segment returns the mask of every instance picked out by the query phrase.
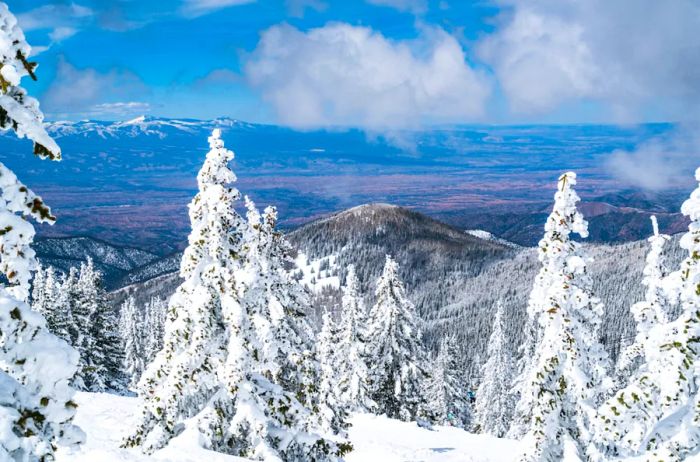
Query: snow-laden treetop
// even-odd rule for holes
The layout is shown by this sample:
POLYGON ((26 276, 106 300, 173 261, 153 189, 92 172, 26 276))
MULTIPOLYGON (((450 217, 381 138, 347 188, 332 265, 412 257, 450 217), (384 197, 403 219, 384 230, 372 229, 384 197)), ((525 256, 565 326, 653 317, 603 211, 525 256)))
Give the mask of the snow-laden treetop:
POLYGON ((577 203, 580 202, 580 198, 573 188, 576 184, 577 175, 573 172, 567 172, 560 176, 558 183, 558 190, 555 196, 555 202, 553 211, 545 226, 545 232, 551 236, 555 234, 565 239, 572 232, 578 234, 583 238, 588 237, 588 225, 583 216, 577 209, 577 203))
POLYGON ((36 81, 35 71, 37 64, 27 60, 31 50, 15 17, 9 10, 5 3, 0 3, 0 128, 12 128, 20 138, 26 137, 34 141, 34 153, 41 157, 56 160, 61 159, 61 152, 59 147, 46 131, 43 125, 43 115, 39 109, 39 104, 37 100, 27 95, 26 91, 20 86, 21 79, 28 75, 36 81))
POLYGON ((204 164, 197 177, 199 189, 204 190, 206 184, 216 184, 223 185, 230 184, 236 181, 236 176, 233 172, 227 165, 234 157, 234 153, 224 147, 224 142, 221 138, 221 129, 214 129, 211 135, 208 139, 210 149, 204 164))

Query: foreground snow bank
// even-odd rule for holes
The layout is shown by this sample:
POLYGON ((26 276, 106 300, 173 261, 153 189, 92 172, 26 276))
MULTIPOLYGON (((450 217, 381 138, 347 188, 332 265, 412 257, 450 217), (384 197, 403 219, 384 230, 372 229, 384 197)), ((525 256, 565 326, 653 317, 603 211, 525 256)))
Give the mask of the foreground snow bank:
MULTIPOLYGON (((347 458, 347 462, 507 462, 514 460, 517 453, 517 442, 472 434, 451 427, 436 427, 434 431, 420 428, 414 423, 401 422, 380 416, 361 414, 353 416, 350 437, 355 449, 347 458)), ((79 406, 75 421, 88 435, 87 443, 76 454, 61 450, 58 454, 58 462, 140 462, 153 460, 175 462, 232 462, 246 460, 205 450, 198 446, 196 433, 186 431, 172 442, 168 447, 151 456, 145 456, 137 450, 119 448, 120 440, 133 426, 140 411, 138 399, 98 393, 78 393, 77 400, 79 406)))
POLYGON ((354 415, 351 421, 350 439, 355 449, 347 458, 347 462, 414 462, 512 462, 518 454, 518 442, 481 435, 474 435, 453 427, 435 427, 433 431, 418 427, 415 423, 408 423, 368 414, 354 415))
POLYGON ((122 439, 135 425, 140 413, 139 399, 100 393, 77 393, 76 398, 79 407, 74 421, 87 433, 87 441, 78 453, 59 452, 57 462, 134 462, 155 461, 182 462, 235 462, 247 460, 202 449, 197 442, 197 437, 191 432, 185 431, 166 448, 151 456, 144 455, 136 449, 123 449, 119 447, 122 439))

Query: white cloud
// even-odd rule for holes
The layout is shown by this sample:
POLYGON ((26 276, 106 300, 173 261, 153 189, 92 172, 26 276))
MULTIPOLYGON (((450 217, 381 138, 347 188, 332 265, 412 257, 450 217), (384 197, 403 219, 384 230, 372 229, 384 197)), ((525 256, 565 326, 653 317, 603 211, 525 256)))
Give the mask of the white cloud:
POLYGON ((223 85, 238 84, 243 81, 243 77, 239 74, 228 69, 215 69, 203 77, 194 81, 193 86, 203 88, 211 86, 218 86, 223 85))
POLYGON ((303 18, 305 13, 307 9, 312 9, 319 12, 324 11, 328 8, 328 4, 322 0, 285 0, 285 4, 288 12, 290 16, 299 18, 303 18))
POLYGON ((641 144, 632 151, 622 150, 614 151, 605 163, 609 171, 622 182, 628 185, 653 190, 660 190, 674 187, 678 188, 692 182, 694 170, 700 165, 700 131, 695 127, 688 127, 684 126, 667 135, 656 137, 641 144))
POLYGON ((689 108, 696 107, 700 100, 700 42, 697 32, 700 28, 700 3, 693 0, 662 2, 655 0, 610 1, 606 0, 503 0, 504 11, 494 33, 486 37, 480 45, 480 56, 492 67, 514 111, 522 113, 544 113, 569 102, 592 101, 607 107, 614 116, 623 121, 639 120, 650 106, 668 117, 684 117, 689 108))
POLYGON ((59 42, 72 36, 76 34, 78 30, 72 27, 59 27, 50 32, 49 37, 52 42, 59 42))
POLYGON ((73 3, 68 4, 51 4, 42 6, 21 14, 17 15, 18 23, 24 31, 41 30, 51 29, 49 34, 50 44, 32 47, 32 56, 36 56, 47 50, 53 45, 78 33, 80 29, 93 20, 95 14, 93 9, 73 3))
POLYGON ((299 128, 343 125, 374 129, 408 127, 424 122, 467 122, 479 119, 482 115, 485 103, 490 94, 490 87, 484 75, 470 66, 458 41, 441 29, 423 29, 420 38, 414 41, 393 41, 368 28, 337 23, 303 32, 288 25, 275 26, 263 32, 260 42, 244 68, 247 79, 273 107, 281 123, 299 128))
POLYGON ((196 17, 211 13, 217 10, 233 6, 237 6, 254 2, 256 0, 184 0, 181 11, 185 16, 192 17, 196 17))
POLYGON ((115 69, 105 73, 98 72, 94 69, 79 69, 62 59, 58 64, 56 77, 41 99, 42 104, 48 113, 64 116, 93 116, 98 109, 103 113, 110 108, 119 108, 123 110, 127 108, 122 101, 128 101, 145 94, 148 90, 138 77, 129 72, 115 69))
POLYGON ((87 7, 72 3, 69 4, 51 4, 42 6, 21 14, 17 15, 18 22, 22 29, 26 31, 46 29, 54 29, 60 27, 68 27, 73 26, 81 21, 94 15, 94 11, 87 7))
POLYGON ((400 11, 410 12, 414 14, 420 14, 426 12, 428 8, 427 0, 366 0, 367 3, 379 6, 384 6, 394 8, 400 11))

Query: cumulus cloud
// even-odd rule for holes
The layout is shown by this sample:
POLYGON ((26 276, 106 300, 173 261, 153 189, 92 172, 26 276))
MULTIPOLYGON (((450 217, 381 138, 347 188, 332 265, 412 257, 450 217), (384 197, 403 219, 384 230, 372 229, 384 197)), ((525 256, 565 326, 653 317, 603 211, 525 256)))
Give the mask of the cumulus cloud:
POLYGON ((254 2, 256 0, 184 0, 181 11, 186 17, 196 17, 211 13, 217 10, 228 7, 241 5, 254 2))
POLYGON ((662 2, 651 0, 610 1, 606 0, 500 0, 503 11, 493 33, 482 39, 478 46, 478 56, 490 66, 513 112, 521 114, 546 114, 571 104, 592 104, 606 112, 608 120, 625 123, 649 120, 650 114, 657 119, 681 122, 683 126, 668 136, 655 138, 630 151, 613 152, 607 163, 610 172, 627 184, 650 189, 663 189, 677 185, 681 178, 692 178, 692 171, 699 163, 700 136, 692 135, 693 129, 700 129, 700 29, 700 3, 693 0, 662 2))
MULTIPOLYGON (((146 87, 137 76, 127 71, 116 69, 103 73, 93 69, 78 69, 62 58, 58 64, 56 77, 42 98, 42 105, 48 113, 63 117, 82 117, 113 112, 117 107, 122 111, 126 111, 131 103, 122 103, 126 101, 132 101, 148 92, 146 87)), ((139 109, 133 105, 131 109, 139 109)))
POLYGON ((423 122, 465 122, 477 120, 482 116, 485 103, 491 92, 486 76, 469 65, 463 49, 455 38, 440 29, 423 29, 419 39, 412 41, 393 41, 369 28, 336 23, 304 32, 287 25, 275 26, 263 32, 260 42, 245 66, 245 73, 248 80, 274 108, 281 123, 298 128, 330 126, 354 126, 373 129, 407 127, 423 122))
POLYGON ((635 120, 650 104, 670 117, 681 116, 700 101, 700 43, 697 32, 700 28, 700 3, 693 0, 662 2, 655 0, 616 1, 602 0, 577 1, 570 0, 501 0, 504 11, 495 31, 480 43, 480 56, 492 67, 514 111, 525 113, 544 113, 570 101, 589 100, 605 105, 618 120, 635 120))
POLYGON ((656 137, 639 145, 633 150, 616 150, 608 158, 606 162, 609 171, 622 182, 628 185, 653 190, 660 190, 684 186, 692 182, 694 170, 700 165, 700 131, 694 130, 690 127, 682 127, 664 136, 656 137))
POLYGON ((367 3, 379 6, 384 6, 393 8, 402 11, 410 12, 414 14, 421 14, 427 11, 428 7, 427 0, 366 0, 367 3))

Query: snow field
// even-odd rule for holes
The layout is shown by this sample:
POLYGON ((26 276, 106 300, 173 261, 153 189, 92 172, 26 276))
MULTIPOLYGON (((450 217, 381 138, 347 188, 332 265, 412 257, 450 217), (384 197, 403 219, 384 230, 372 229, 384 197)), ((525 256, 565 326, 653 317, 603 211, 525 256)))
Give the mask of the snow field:
MULTIPOLYGON (((369 414, 357 414, 352 417, 349 437, 355 450, 346 457, 346 462, 512 462, 518 453, 519 443, 515 441, 468 433, 460 429, 449 427, 436 427, 432 430, 421 428, 412 422, 403 422, 369 414)), ((70 452, 63 448, 59 449, 57 462, 135 462, 156 461, 179 462, 231 462, 247 460, 206 450, 199 446, 193 425, 189 425, 183 433, 172 440, 168 446, 151 456, 144 455, 137 449, 123 449, 119 447, 122 439, 136 423, 141 407, 139 399, 102 393, 88 393, 82 392, 75 395, 79 406, 75 421, 87 434, 87 441, 78 452, 70 452)))

